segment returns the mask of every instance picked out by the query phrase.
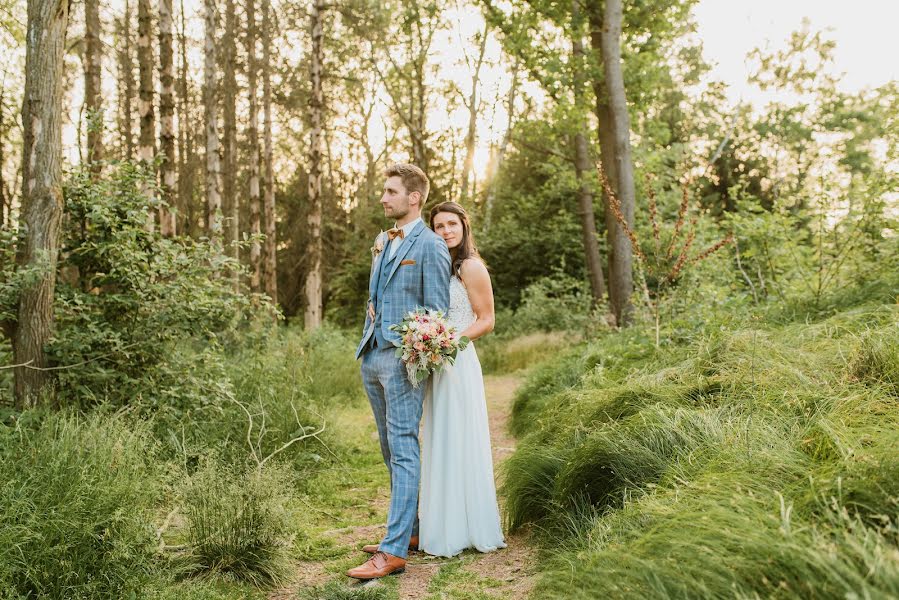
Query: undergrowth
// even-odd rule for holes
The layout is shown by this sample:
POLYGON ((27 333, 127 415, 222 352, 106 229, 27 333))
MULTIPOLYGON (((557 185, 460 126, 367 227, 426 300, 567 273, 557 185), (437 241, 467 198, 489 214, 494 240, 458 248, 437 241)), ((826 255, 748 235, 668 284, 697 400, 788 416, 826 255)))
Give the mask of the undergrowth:
POLYGON ((692 598, 895 597, 899 592, 899 414, 896 383, 899 370, 899 312, 895 305, 867 304, 797 324, 749 318, 742 328, 718 330, 683 344, 626 353, 627 345, 648 346, 637 331, 589 342, 535 371, 516 399, 512 429, 525 436, 503 470, 507 522, 511 529, 535 525, 550 551, 535 595, 560 598, 692 598))

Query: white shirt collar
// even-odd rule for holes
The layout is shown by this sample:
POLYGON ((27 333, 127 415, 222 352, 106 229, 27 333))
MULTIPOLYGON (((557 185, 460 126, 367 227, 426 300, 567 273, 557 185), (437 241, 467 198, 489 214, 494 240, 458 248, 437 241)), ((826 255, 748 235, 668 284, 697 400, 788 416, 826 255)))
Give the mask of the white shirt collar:
POLYGON ((420 217, 408 223, 401 228, 403 231, 404 236, 409 236, 412 231, 418 223, 422 221, 421 217, 420 217))

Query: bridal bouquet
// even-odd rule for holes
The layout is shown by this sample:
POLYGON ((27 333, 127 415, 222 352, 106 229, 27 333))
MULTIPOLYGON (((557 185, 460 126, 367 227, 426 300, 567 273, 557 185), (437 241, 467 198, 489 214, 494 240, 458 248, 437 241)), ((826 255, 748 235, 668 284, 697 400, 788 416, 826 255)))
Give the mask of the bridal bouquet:
POLYGON ((415 388, 431 373, 448 364, 453 364, 458 353, 468 345, 469 339, 463 336, 459 337, 455 329, 447 324, 442 311, 429 311, 421 309, 409 312, 401 323, 391 326, 390 329, 399 333, 403 344, 397 349, 396 354, 405 364, 409 380, 415 388))

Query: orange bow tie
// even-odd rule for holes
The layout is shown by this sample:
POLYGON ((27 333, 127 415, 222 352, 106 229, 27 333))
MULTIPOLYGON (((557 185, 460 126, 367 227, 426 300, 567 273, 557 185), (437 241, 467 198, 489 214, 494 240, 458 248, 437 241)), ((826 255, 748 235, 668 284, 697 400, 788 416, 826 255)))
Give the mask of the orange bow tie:
POLYGON ((391 229, 387 230, 388 237, 391 241, 397 237, 404 240, 404 230, 396 228, 391 229))

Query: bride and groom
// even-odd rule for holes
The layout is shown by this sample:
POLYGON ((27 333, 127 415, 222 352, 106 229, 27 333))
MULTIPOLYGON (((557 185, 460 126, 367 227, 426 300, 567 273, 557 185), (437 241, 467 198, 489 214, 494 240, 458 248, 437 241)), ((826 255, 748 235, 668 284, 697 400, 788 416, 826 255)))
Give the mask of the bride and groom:
POLYGON ((418 308, 445 312, 449 324, 461 335, 473 340, 493 330, 493 297, 489 275, 474 246, 467 214, 460 205, 448 201, 435 206, 429 215, 430 229, 420 217, 430 187, 426 174, 414 165, 398 164, 388 168, 381 202, 386 217, 396 220, 394 228, 377 236, 373 251, 366 322, 356 358, 362 357, 362 378, 373 412, 391 488, 386 534, 379 545, 362 548, 373 555, 364 564, 346 572, 349 577, 365 580, 403 572, 409 549, 419 549, 433 555, 452 556, 471 546, 483 552, 505 547, 496 499, 482 371, 473 344, 460 351, 453 365, 431 375, 429 384, 414 388, 396 351, 401 337, 389 327, 401 323, 407 313, 418 308))

